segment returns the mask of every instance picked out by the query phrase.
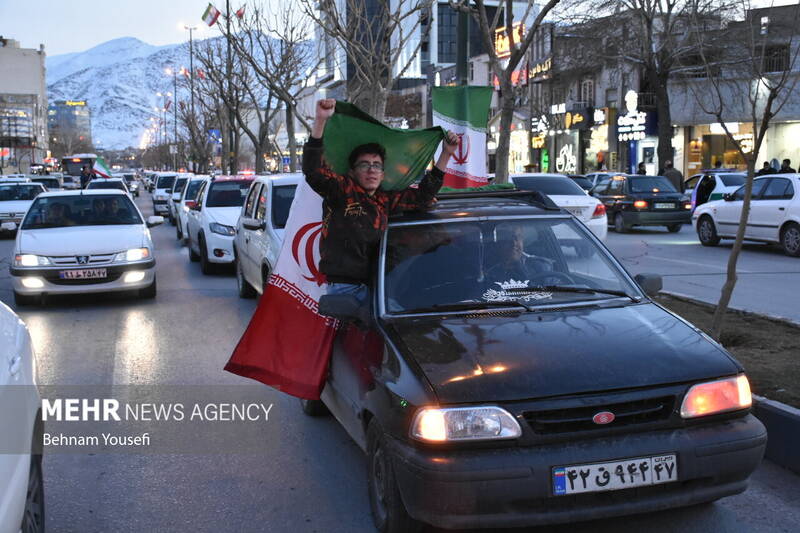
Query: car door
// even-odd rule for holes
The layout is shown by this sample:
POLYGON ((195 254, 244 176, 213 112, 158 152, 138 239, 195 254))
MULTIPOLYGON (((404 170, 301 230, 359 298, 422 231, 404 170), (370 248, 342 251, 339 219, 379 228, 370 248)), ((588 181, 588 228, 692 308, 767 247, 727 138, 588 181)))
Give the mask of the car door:
POLYGON ((187 232, 189 236, 189 246, 199 252, 198 235, 201 224, 202 206, 208 186, 208 182, 203 183, 203 184, 198 192, 196 202, 196 208, 189 210, 187 220, 187 232))
MULTIPOLYGON (((741 186, 733 195, 732 200, 726 201, 720 201, 713 210, 715 223, 719 235, 730 236, 735 236, 738 228, 741 213, 745 190, 745 186, 741 186)), ((768 180, 763 178, 754 179, 751 201, 751 212, 748 218, 748 222, 752 220, 752 205, 760 195, 768 180)), ((750 230, 749 224, 745 233, 745 237, 748 237, 750 230)))
POLYGON ((608 215, 609 223, 613 223, 614 216, 621 208, 620 202, 625 198, 625 184, 627 180, 620 176, 618 176, 608 181, 607 187, 602 193, 599 199, 605 204, 608 215))
POLYGON ((760 197, 752 202, 748 226, 748 233, 752 238, 775 242, 779 242, 779 229, 787 217, 788 208, 794 195, 794 190, 790 178, 774 177, 769 180, 760 197))
POLYGON ((243 220, 252 221, 255 216, 259 198, 263 191, 268 186, 256 181, 252 185, 245 203, 242 214, 243 219, 239 224, 239 233, 237 237, 239 252, 242 256, 242 268, 246 280, 254 286, 260 286, 260 282, 254 285, 259 276, 257 263, 259 258, 254 240, 258 238, 256 230, 249 229, 242 224, 243 220))

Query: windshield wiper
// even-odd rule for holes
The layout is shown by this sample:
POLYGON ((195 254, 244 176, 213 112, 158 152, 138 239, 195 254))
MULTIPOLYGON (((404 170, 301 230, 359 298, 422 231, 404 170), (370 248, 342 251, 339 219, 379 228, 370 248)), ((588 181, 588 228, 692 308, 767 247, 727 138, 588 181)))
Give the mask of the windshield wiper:
POLYGON ((640 302, 641 298, 631 295, 624 291, 608 289, 597 289, 586 287, 577 287, 553 285, 547 285, 543 286, 537 286, 525 288, 518 288, 506 289, 506 292, 525 292, 542 291, 563 292, 589 294, 605 294, 629 298, 634 302, 640 302))
POLYGON ((433 304, 428 307, 423 307, 405 310, 398 314, 418 313, 427 312, 455 311, 472 310, 481 310, 508 307, 519 307, 531 312, 531 307, 522 302, 513 300, 507 301, 483 301, 461 302, 445 304, 433 304))

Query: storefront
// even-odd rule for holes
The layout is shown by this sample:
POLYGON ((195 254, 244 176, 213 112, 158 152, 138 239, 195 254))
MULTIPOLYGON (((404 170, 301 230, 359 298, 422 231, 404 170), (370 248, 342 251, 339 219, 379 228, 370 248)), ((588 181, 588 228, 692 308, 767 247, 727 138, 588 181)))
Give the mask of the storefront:
MULTIPOLYGON (((529 137, 529 132, 527 126, 530 122, 529 118, 515 111, 510 129, 509 140, 509 154, 508 165, 509 173, 520 173, 525 172, 525 166, 530 162, 529 137)), ((500 112, 489 121, 489 129, 487 139, 488 163, 490 173, 494 173, 496 168, 496 151, 499 139, 500 112)))
POLYGON ((719 162, 723 168, 746 170, 746 163, 736 144, 741 144, 742 150, 746 153, 752 152, 754 145, 754 140, 752 124, 731 122, 724 124, 711 124, 686 127, 683 131, 683 138, 686 175, 690 176, 700 172, 704 169, 712 169, 719 162), (734 143, 726 133, 725 128, 732 134, 737 143, 734 143))
POLYGON ((658 126, 657 113, 650 111, 643 111, 638 109, 638 94, 634 91, 630 91, 625 95, 626 113, 618 116, 616 122, 620 166, 620 170, 631 173, 635 173, 640 163, 644 163, 647 174, 656 174, 659 169, 656 152, 658 142, 657 131, 658 126))
POLYGON ((584 134, 582 171, 584 174, 596 171, 613 169, 616 161, 616 157, 611 158, 611 151, 609 129, 611 115, 615 114, 615 110, 607 108, 596 108, 591 114, 592 119, 589 127, 584 134))

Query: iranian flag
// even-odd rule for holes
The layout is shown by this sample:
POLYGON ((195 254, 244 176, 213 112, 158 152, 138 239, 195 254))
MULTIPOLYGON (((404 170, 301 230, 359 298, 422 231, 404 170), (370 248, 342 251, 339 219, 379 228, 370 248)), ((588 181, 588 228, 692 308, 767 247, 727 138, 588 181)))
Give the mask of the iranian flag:
POLYGON ((92 170, 94 174, 104 178, 111 178, 111 171, 102 157, 97 157, 94 163, 92 170))
POLYGON ((433 123, 457 134, 459 138, 458 148, 449 162, 444 179, 444 186, 456 188, 483 186, 488 184, 486 157, 486 133, 489 109, 493 91, 491 87, 434 87, 432 93, 433 123))
POLYGON ((213 26, 217 21, 220 15, 220 11, 213 6, 210 2, 201 19, 209 26, 213 26))

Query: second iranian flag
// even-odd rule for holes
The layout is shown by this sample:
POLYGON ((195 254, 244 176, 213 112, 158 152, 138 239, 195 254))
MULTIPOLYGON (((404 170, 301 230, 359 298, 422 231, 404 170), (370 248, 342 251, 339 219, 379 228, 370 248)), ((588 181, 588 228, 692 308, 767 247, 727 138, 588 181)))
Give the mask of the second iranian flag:
POLYGON ((456 188, 461 188, 488 185, 486 158, 486 133, 489 109, 493 92, 491 87, 434 87, 432 92, 433 122, 444 129, 452 131, 459 136, 459 146, 449 163, 445 175, 444 186, 456 188))

